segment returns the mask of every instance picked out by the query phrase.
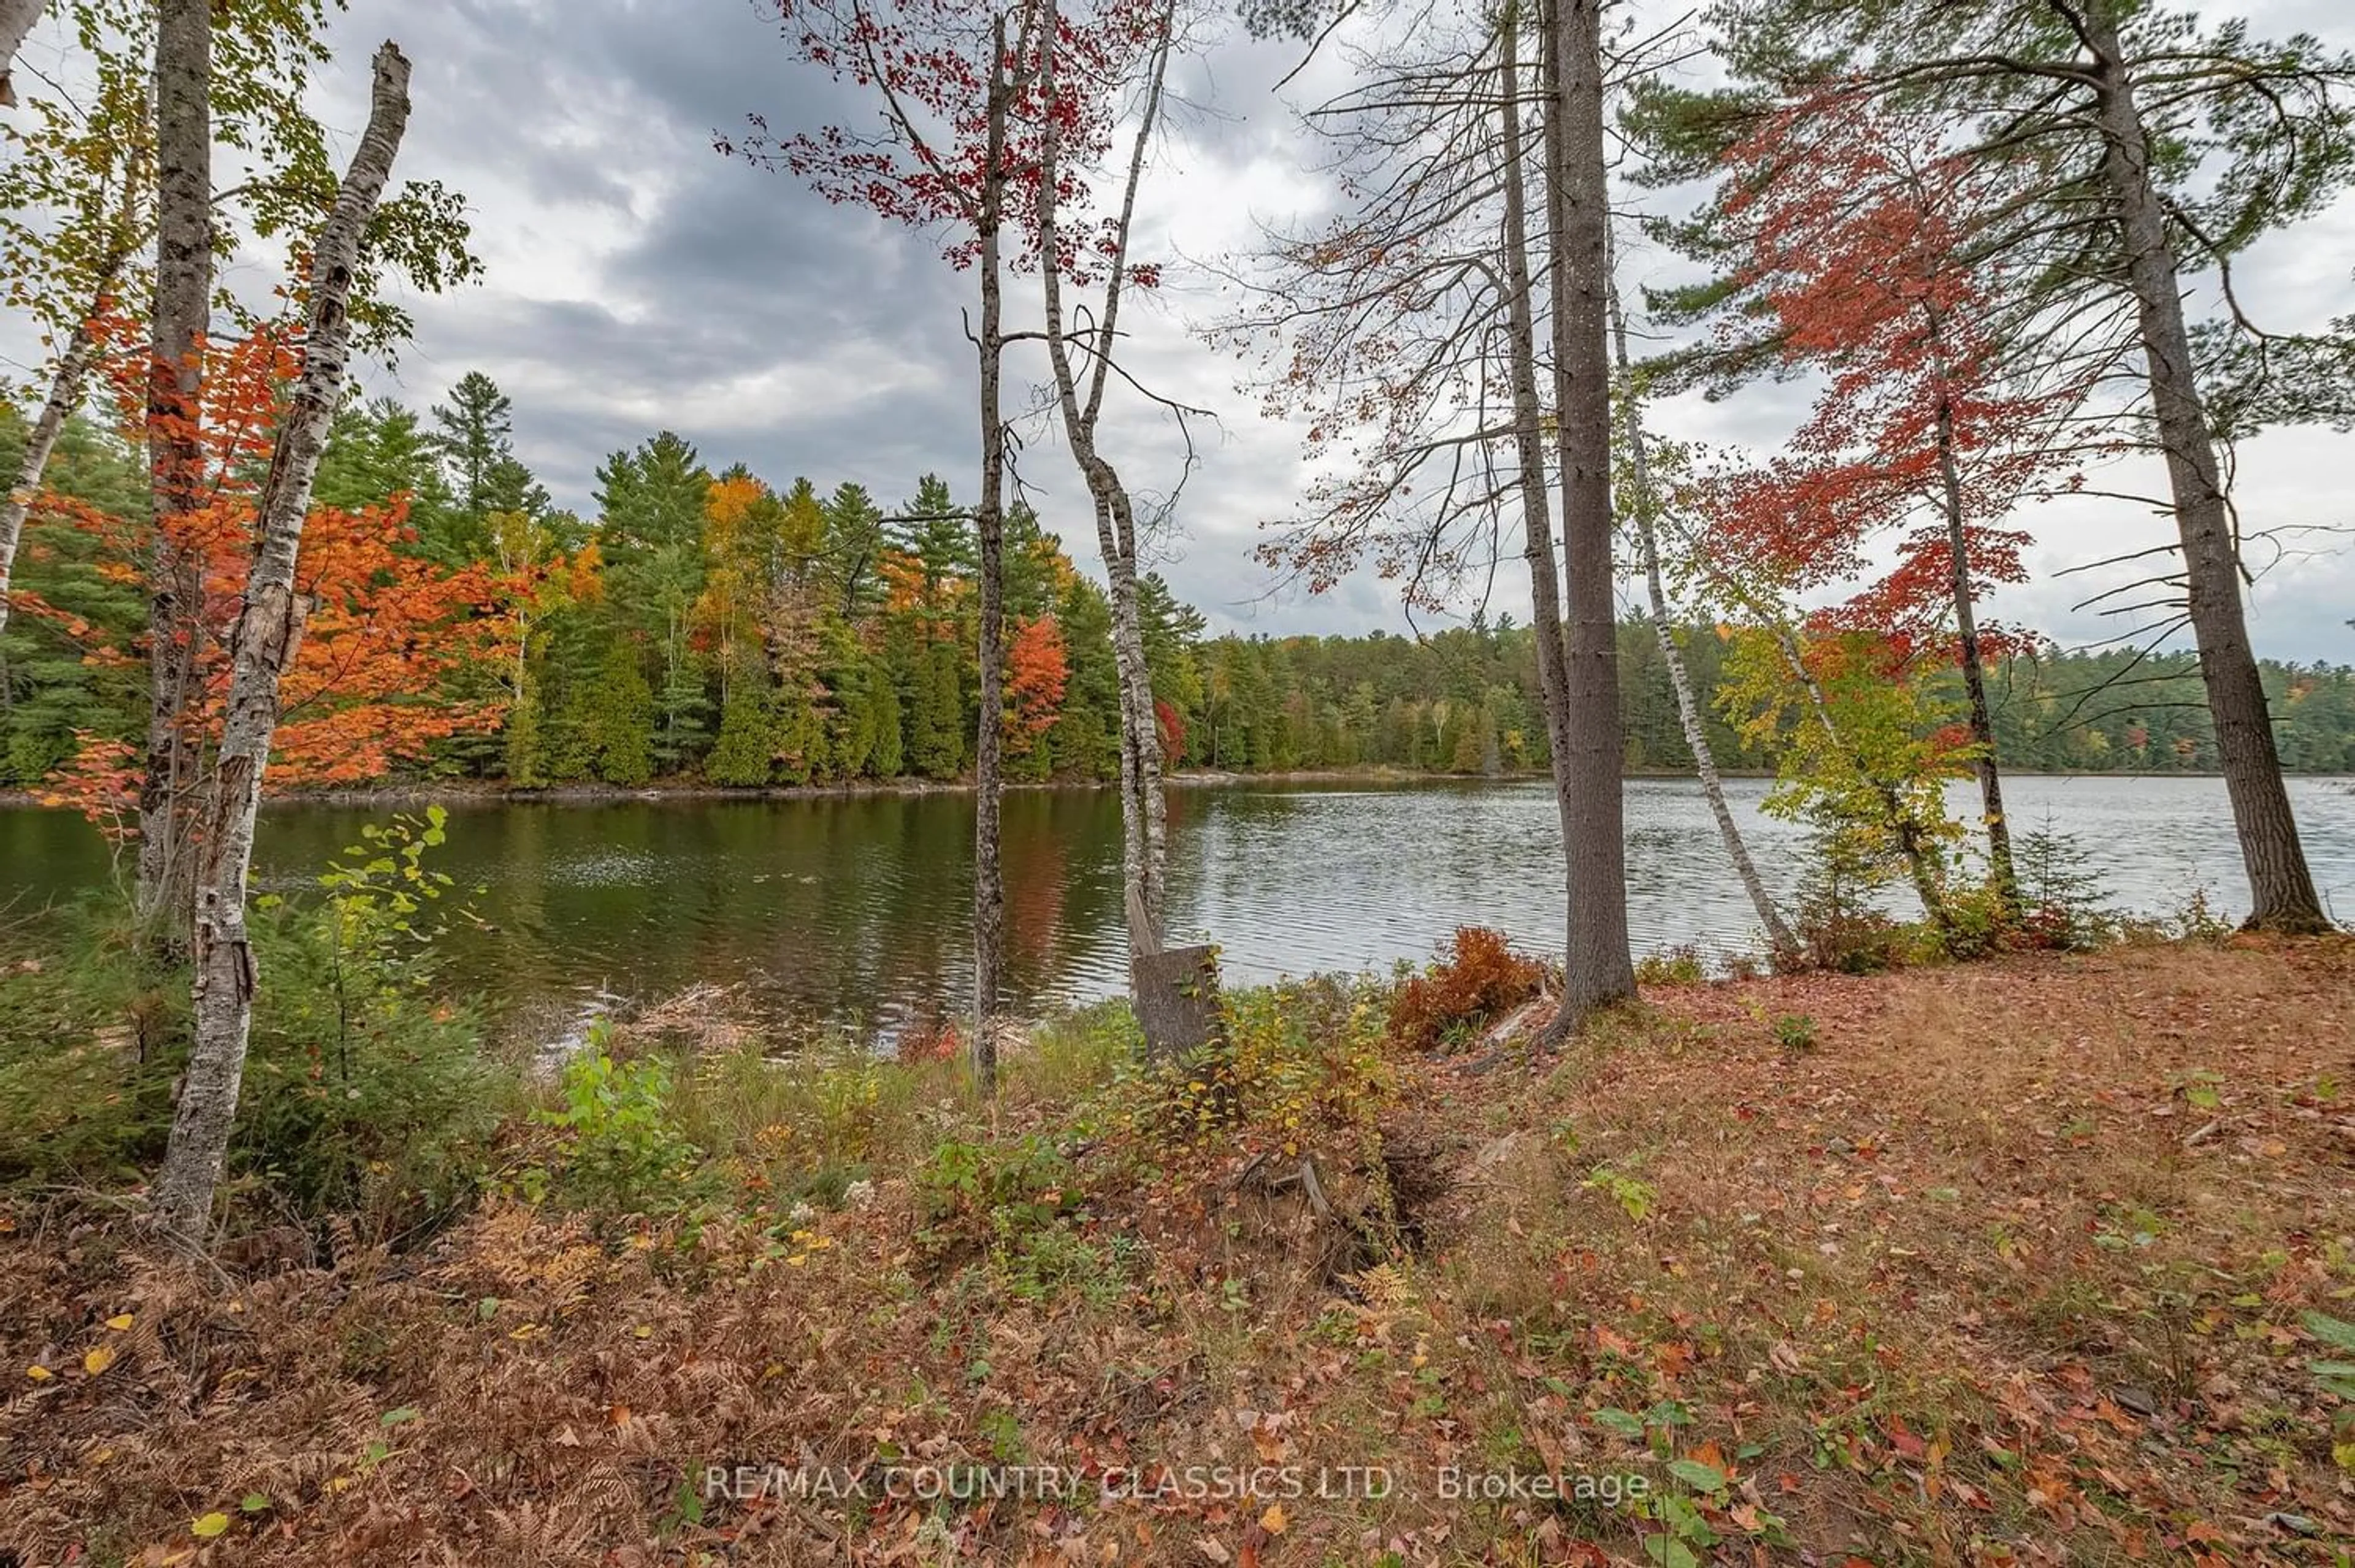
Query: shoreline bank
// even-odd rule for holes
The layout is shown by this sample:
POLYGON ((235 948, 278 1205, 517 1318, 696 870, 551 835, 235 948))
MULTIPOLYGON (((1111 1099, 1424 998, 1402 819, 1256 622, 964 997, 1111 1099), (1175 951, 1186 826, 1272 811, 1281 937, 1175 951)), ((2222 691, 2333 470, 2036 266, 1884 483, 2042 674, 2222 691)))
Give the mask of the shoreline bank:
MULTIPOLYGON (((601 805, 634 802, 722 803, 973 795, 976 787, 971 779, 938 780, 913 778, 750 787, 724 786, 681 779, 633 786, 585 782, 521 789, 497 780, 423 780, 272 795, 263 804, 268 807, 300 805, 338 807, 513 805, 601 805)), ((1529 784, 1545 781, 1545 773, 1444 773, 1381 767, 1250 773, 1195 769, 1166 775, 1171 789, 1209 789, 1257 785, 1321 784, 1380 786, 1529 784)), ((2009 769, 2009 776, 2063 779, 2221 779, 2220 773, 2165 772, 2050 772, 2009 769)), ((1007 782, 1006 792, 1104 792, 1116 787, 1114 781, 1054 779, 1007 782)), ((0 809, 40 808, 47 805, 35 791, 0 789, 0 809)), ((1645 769, 1622 773, 1623 782, 1690 780, 1695 775, 1681 771, 1645 769)), ((1772 779, 1772 773, 1748 770, 1720 770, 1723 778, 1772 779)), ((2288 778, 2355 783, 2344 774, 2289 773, 2288 778)))

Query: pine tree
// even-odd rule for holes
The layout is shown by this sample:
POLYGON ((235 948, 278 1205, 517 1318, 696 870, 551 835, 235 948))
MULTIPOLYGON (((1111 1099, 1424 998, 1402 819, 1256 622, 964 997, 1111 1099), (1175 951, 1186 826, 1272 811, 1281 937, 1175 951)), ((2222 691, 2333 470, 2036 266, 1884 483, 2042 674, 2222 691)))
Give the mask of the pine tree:
POLYGON ((607 567, 609 607, 623 630, 636 633, 657 649, 659 659, 659 722, 661 754, 667 765, 682 765, 699 744, 709 707, 702 667, 689 639, 693 611, 703 592, 705 569, 703 531, 712 477, 700 463, 694 446, 666 430, 630 452, 613 453, 596 472, 600 514, 596 538, 607 567))
POLYGON ((544 512, 549 508, 549 498, 513 453, 512 402, 488 376, 471 370, 452 389, 450 402, 432 409, 434 430, 422 440, 441 463, 448 507, 431 535, 423 535, 434 557, 456 561, 485 559, 489 553, 488 520, 493 513, 505 511, 544 512))

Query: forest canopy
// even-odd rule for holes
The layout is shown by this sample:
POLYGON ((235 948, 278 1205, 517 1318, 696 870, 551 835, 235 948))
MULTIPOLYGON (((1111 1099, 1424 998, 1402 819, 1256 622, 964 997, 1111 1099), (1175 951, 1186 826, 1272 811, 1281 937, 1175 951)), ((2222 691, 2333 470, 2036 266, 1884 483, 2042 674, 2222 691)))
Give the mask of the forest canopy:
MULTIPOLYGON (((316 488, 323 507, 378 511, 393 556, 430 579, 473 573, 499 586, 459 657, 432 660, 368 719, 372 733, 400 709, 463 714, 453 731, 387 749, 352 737, 330 753, 282 759, 273 786, 496 780, 515 786, 678 780, 740 787, 958 779, 969 773, 976 713, 973 531, 945 480, 922 475, 900 498, 800 477, 774 485, 739 464, 716 471, 689 443, 667 431, 609 457, 595 474, 596 517, 565 512, 514 454, 508 400, 477 372, 424 417, 389 399, 353 400, 336 420, 316 488)), ((1169 756, 1181 767, 1242 773, 1369 768, 1490 776, 1542 771, 1549 762, 1531 636, 1508 615, 1417 636, 1209 635, 1203 616, 1149 574, 1140 594, 1156 709, 1169 756)), ((77 760, 129 741, 144 699, 128 649, 146 613, 114 536, 92 519, 140 514, 146 500, 136 460, 108 432, 77 420, 53 457, 47 494, 29 519, 16 582, 22 613, 0 639, 0 785, 75 790, 77 760)), ((2031 637, 1993 665, 1989 688, 2001 752, 2015 769, 2062 772, 2203 773, 2215 767, 2212 731, 2191 654, 2065 650, 2031 637)), ((1019 507, 1009 516, 1007 773, 1018 780, 1103 781, 1117 775, 1117 694, 1106 596, 1040 518, 1019 507)), ((2355 771, 2355 669, 2267 660, 2263 666, 2286 769, 2317 774, 2355 771)), ((1625 762, 1629 771, 1689 771, 1692 762, 1650 624, 1629 613, 1619 634, 1625 762)), ((1714 759, 1729 771, 1772 771, 1778 759, 1706 699, 1714 759)), ((1704 699, 1719 692, 1726 639, 1699 624, 1678 634, 1704 699)), ((0 463, 13 462, 22 421, 0 412, 0 463)), ((410 615, 442 601, 407 600, 410 615)))

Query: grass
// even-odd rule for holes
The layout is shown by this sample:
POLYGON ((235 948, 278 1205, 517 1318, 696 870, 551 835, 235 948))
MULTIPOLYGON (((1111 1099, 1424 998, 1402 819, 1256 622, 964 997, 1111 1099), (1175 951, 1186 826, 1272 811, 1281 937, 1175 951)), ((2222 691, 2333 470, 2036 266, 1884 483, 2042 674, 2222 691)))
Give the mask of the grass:
POLYGON ((7 1356, 0 1541, 31 1562, 655 1563, 1491 1563, 2345 1562, 2355 1528, 2355 1415, 2315 1377, 2311 1312, 2355 1319, 2355 942, 2146 945, 1880 975, 1664 985, 1549 1059, 1423 1056, 1379 1051, 1382 1008, 1334 985, 1241 999, 1237 1067, 1140 1076, 1117 1008, 1057 1021, 1009 1050, 1005 1093, 985 1104, 954 1062, 816 1051, 779 1066, 749 1038, 674 1057, 663 1126, 698 1151, 694 1169, 630 1214, 565 1210, 566 1134, 543 1125, 511 1129, 501 1170, 556 1172, 547 1202, 496 1196, 426 1247, 397 1254, 343 1237, 330 1265, 188 1273, 83 1197, 19 1198, 0 1212, 0 1349, 7 1356), (738 1463, 835 1477, 835 1494, 743 1498, 708 1475, 738 1463), (1062 1496, 983 1499, 972 1481, 1016 1463, 1056 1467, 1062 1496))

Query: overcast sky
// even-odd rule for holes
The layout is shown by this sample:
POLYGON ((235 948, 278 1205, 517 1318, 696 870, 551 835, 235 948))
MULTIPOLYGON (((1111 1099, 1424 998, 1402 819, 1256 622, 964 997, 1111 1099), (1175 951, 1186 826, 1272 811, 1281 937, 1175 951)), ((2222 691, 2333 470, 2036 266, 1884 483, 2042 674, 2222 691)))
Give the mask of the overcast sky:
MULTIPOLYGON (((934 469, 969 495, 975 468, 972 357, 959 318, 975 282, 943 266, 934 242, 815 198, 793 179, 718 155, 710 140, 757 110, 781 131, 868 115, 868 106, 794 59, 769 5, 748 0, 355 0, 334 25, 337 65, 316 90, 322 112, 348 147, 363 117, 365 61, 377 40, 391 35, 415 60, 414 112, 399 173, 440 179, 467 195, 486 275, 481 285, 415 303, 418 334, 395 368, 370 368, 366 385, 423 409, 467 369, 485 370, 513 397, 520 453, 563 503, 590 513, 592 468, 608 453, 668 427, 688 438, 714 469, 740 459, 773 482, 858 480, 889 504, 934 469)), ((1201 111, 1164 154, 1146 196, 1147 243, 1176 261, 1167 287, 1134 318, 1135 366, 1164 392, 1218 411, 1159 568, 1218 627, 1275 633, 1405 627, 1392 589, 1367 575, 1316 600, 1278 590, 1249 553, 1265 520, 1286 517, 1300 488, 1296 431, 1263 421, 1232 361, 1202 344, 1193 329, 1220 310, 1215 280, 1182 263, 1248 247, 1261 220, 1284 224, 1329 199, 1277 80, 1293 60, 1284 47, 1234 44, 1189 67, 1184 91, 1201 111)), ((2099 579, 2051 577, 2056 569, 2170 538, 2169 519, 2126 503, 2076 500, 2030 513, 2037 581, 1998 601, 2001 614, 2080 642, 2113 629, 2068 607, 2099 579)), ((2355 524, 2355 437, 2299 430, 2265 436, 2243 448, 2236 494, 2249 528, 2355 524)), ((2273 564, 2251 601, 2258 650, 2296 659, 2355 660, 2355 551, 2320 534, 2312 554, 2273 564)), ((2313 326, 2355 308, 2355 201, 2265 245, 2244 271, 2243 291, 2278 326, 2313 326)), ((1655 411, 1652 423, 1667 434, 1767 448, 1804 415, 1805 391, 1768 387, 1714 406, 1694 400, 1655 411)), ((1021 464, 1047 521, 1087 565, 1092 529, 1081 488, 1051 432, 1039 427, 1021 464)), ((1176 432, 1143 408, 1124 415, 1106 443, 1142 489, 1164 489, 1178 474, 1176 432)), ((2355 7, 2343 0, 2209 1, 2250 16, 2260 37, 2307 28, 2355 47, 2355 7)), ((1526 617, 1526 587, 1500 572, 1490 608, 1526 617)), ((1627 261, 1636 281, 1669 275, 1669 259, 1636 251, 1627 261)), ((1333 84, 1329 70, 1294 86, 1296 101, 1333 84)), ((2156 479, 2125 474, 2105 485, 2148 492, 2156 479)), ((1017 388, 1043 371, 1018 360, 1017 388)))

